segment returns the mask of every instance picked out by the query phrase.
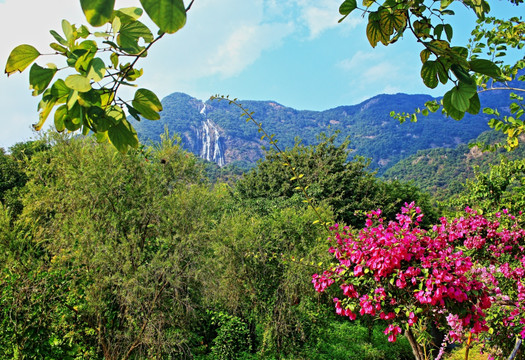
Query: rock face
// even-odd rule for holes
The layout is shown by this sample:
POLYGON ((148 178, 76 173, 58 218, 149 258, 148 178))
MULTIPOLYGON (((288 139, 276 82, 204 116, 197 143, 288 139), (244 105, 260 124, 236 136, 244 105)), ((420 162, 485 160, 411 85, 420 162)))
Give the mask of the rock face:
MULTIPOLYGON (((217 109, 225 106, 216 102, 204 102, 182 93, 175 93, 162 100, 164 109, 161 114, 161 119, 157 121, 149 121, 145 120, 134 124, 136 128, 141 142, 158 141, 166 126, 171 133, 177 133, 181 138, 181 142, 184 148, 205 160, 214 162, 221 167, 236 161, 245 161, 249 163, 254 163, 264 155, 261 148, 262 142, 241 138, 236 134, 224 129, 218 122, 225 119, 221 116, 217 117, 217 109)), ((227 119, 233 118, 237 122, 241 121, 236 114, 227 119)))

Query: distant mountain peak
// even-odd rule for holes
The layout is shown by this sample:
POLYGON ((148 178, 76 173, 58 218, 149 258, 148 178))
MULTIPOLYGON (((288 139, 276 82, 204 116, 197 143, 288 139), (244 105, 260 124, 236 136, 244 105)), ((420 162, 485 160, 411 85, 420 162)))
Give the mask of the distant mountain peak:
MULTIPOLYGON (((468 115, 460 123, 445 117, 440 113, 433 113, 417 122, 400 124, 388 114, 392 111, 409 113, 433 98, 429 95, 419 94, 380 94, 354 105, 346 105, 322 111, 298 110, 285 106, 273 100, 261 101, 239 100, 253 114, 256 121, 261 122, 267 133, 274 134, 281 147, 292 147, 297 136, 307 145, 317 143, 316 137, 322 132, 329 134, 340 131, 339 141, 343 141, 348 135, 351 141, 352 153, 371 158, 371 166, 382 172, 400 160, 414 154, 419 150, 435 147, 451 147, 461 143, 466 143, 488 129, 486 115, 482 114, 476 116, 468 115)), ((241 112, 239 108, 229 105, 227 101, 210 100, 202 101, 182 92, 175 92, 165 97, 162 101, 164 108, 159 121, 142 121, 135 126, 142 141, 157 141, 165 126, 171 131, 180 134, 183 146, 197 155, 223 165, 239 161, 253 163, 265 155, 260 146, 268 146, 267 142, 261 140, 261 136, 256 126, 240 118, 241 112)), ((508 103, 508 97, 494 96, 485 96, 481 94, 483 106, 502 107, 508 103)))

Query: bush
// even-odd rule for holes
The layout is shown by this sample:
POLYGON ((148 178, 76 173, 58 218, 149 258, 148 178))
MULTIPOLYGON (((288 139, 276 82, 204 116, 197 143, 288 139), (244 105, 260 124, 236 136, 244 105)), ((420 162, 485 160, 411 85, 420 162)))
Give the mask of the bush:
POLYGON ((237 359, 241 359, 243 355, 242 354, 251 351, 250 334, 247 324, 237 317, 221 312, 212 311, 208 313, 211 315, 211 324, 217 326, 217 335, 213 341, 211 349, 214 359, 224 360, 237 359))

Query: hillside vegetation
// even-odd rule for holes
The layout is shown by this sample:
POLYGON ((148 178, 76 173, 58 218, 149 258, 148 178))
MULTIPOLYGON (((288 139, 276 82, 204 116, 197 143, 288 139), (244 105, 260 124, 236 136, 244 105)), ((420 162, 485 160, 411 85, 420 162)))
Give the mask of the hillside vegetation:
MULTIPOLYGON (((515 151, 507 152, 503 147, 496 151, 483 151, 483 147, 473 145, 461 144, 454 148, 438 148, 418 151, 417 153, 402 160, 387 170, 383 175, 383 179, 396 180, 403 182, 410 182, 422 190, 428 192, 437 200, 443 201, 462 192, 467 179, 473 179, 477 171, 483 173, 488 171, 492 165, 498 164, 503 160, 517 160, 525 158, 525 151, 523 147, 518 147, 515 151)), ((471 142, 488 145, 504 141, 504 137, 501 133, 491 132, 485 132, 471 142)))

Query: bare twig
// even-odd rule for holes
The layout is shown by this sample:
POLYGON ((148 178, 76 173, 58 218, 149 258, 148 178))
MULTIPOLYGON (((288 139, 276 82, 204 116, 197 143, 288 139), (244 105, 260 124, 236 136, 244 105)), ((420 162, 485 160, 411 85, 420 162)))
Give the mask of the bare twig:
POLYGON ((185 11, 188 12, 191 8, 195 0, 192 0, 188 6, 187 7, 185 11))

